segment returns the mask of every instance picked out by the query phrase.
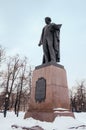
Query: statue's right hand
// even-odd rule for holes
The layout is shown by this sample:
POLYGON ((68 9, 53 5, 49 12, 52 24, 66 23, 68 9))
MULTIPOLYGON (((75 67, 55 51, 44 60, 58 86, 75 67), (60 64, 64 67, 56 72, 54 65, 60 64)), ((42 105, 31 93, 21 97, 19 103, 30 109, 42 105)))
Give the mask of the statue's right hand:
POLYGON ((41 41, 38 45, 39 46, 43 45, 42 44, 41 41))

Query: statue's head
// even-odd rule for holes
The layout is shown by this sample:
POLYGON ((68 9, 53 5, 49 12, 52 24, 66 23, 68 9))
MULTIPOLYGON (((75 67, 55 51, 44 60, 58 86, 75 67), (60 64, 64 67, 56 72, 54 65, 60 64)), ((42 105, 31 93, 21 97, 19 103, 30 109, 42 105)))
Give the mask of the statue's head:
POLYGON ((50 24, 51 22, 51 18, 49 17, 45 17, 45 22, 46 24, 50 24))

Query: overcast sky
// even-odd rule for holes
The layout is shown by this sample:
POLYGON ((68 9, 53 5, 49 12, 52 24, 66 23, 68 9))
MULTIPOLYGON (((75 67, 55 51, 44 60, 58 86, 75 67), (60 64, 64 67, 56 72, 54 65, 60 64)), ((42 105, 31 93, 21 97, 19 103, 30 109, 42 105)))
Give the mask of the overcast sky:
POLYGON ((60 64, 64 65, 65 68, 67 72, 68 85, 71 87, 77 82, 75 81, 80 81, 86 79, 86 0, 0 0, 0 44, 7 49, 6 50, 6 51, 8 55, 14 55, 18 53, 22 56, 27 56, 29 59, 31 65, 36 66, 41 64, 42 60, 42 47, 38 47, 38 45, 42 29, 45 24, 43 19, 47 16, 51 17, 52 21, 53 22, 57 24, 62 24, 61 32, 60 36, 60 40, 61 60, 60 64))

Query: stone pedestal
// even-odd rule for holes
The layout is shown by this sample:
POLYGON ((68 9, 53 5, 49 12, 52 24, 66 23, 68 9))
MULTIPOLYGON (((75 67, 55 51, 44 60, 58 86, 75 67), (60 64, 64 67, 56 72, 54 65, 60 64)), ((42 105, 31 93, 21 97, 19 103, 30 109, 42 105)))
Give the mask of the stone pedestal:
POLYGON ((70 112, 70 105, 68 92, 68 88, 67 81, 66 72, 63 66, 58 64, 48 63, 50 64, 43 65, 36 67, 33 73, 32 83, 31 94, 29 108, 25 115, 25 118, 30 117, 44 121, 52 121, 54 120, 56 116, 73 116, 73 114, 74 113, 70 112), (41 87, 44 87, 44 89, 41 89, 41 87), (40 98, 41 96, 41 100, 39 100, 40 98), (38 81, 39 83, 37 86, 38 81), (41 81, 43 81, 43 82, 39 82, 41 81), (43 101, 42 99, 43 97, 43 101), (41 79, 43 80, 40 80, 41 79))

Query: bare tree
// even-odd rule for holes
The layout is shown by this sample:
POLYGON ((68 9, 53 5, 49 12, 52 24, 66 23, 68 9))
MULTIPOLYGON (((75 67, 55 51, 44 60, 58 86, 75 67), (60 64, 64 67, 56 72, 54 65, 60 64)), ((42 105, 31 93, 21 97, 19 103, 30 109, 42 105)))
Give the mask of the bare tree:
POLYGON ((72 89, 72 91, 70 99, 71 99, 71 105, 73 110, 76 111, 86 111, 86 90, 85 81, 81 81, 80 84, 78 81, 77 86, 77 88, 76 86, 74 93, 72 89))
MULTIPOLYGON (((31 71, 32 70, 28 69, 27 62, 27 58, 25 57, 23 61, 21 63, 21 70, 19 76, 19 81, 17 89, 17 92, 15 106, 15 112, 17 115, 18 117, 19 111, 21 108, 19 107, 24 106, 25 108, 25 101, 24 103, 26 96, 26 95, 30 94, 30 89, 31 91, 30 87, 31 89, 31 76, 30 78, 31 74, 30 76, 31 71)), ((29 99, 29 96, 28 97, 29 99)))
POLYGON ((5 57, 5 50, 0 44, 0 66, 3 61, 4 61, 5 57))
MULTIPOLYGON (((5 99, 6 102, 4 103, 6 104, 7 101, 9 107, 10 107, 10 99, 14 86, 14 85, 16 81, 16 79, 18 75, 20 68, 19 60, 20 60, 18 55, 14 56, 16 57, 9 57, 7 65, 7 71, 4 72, 3 80, 3 84, 5 89, 4 92, 5 90, 5 98, 7 94, 8 94, 8 96, 7 100, 5 99)), ((6 111, 5 108, 4 110, 6 111)))
POLYGON ((20 70, 20 66, 19 61, 20 60, 18 55, 17 55, 13 57, 9 57, 9 59, 7 65, 7 72, 5 72, 5 76, 4 76, 6 84, 5 85, 6 92, 9 92, 9 97, 10 99, 10 95, 11 95, 14 84, 15 81, 18 75, 20 70))
POLYGON ((13 57, 9 57, 7 60, 7 62, 4 73, 3 73, 2 77, 3 83, 2 81, 2 86, 4 89, 4 97, 7 97, 4 100, 5 107, 4 110, 4 114, 6 117, 6 112, 8 108, 10 109, 14 109, 15 111, 15 115, 16 113, 18 117, 19 111, 23 109, 24 111, 26 108, 28 103, 27 103, 30 96, 31 87, 32 79, 32 73, 30 65, 28 65, 28 61, 26 57, 25 57, 22 59, 20 59, 19 55, 17 55, 13 57), (7 96, 8 94, 8 98, 7 96))
POLYGON ((2 90, 2 84, 3 86, 2 78, 4 65, 5 62, 4 62, 6 58, 5 52, 5 48, 3 48, 0 44, 0 93, 2 90))

